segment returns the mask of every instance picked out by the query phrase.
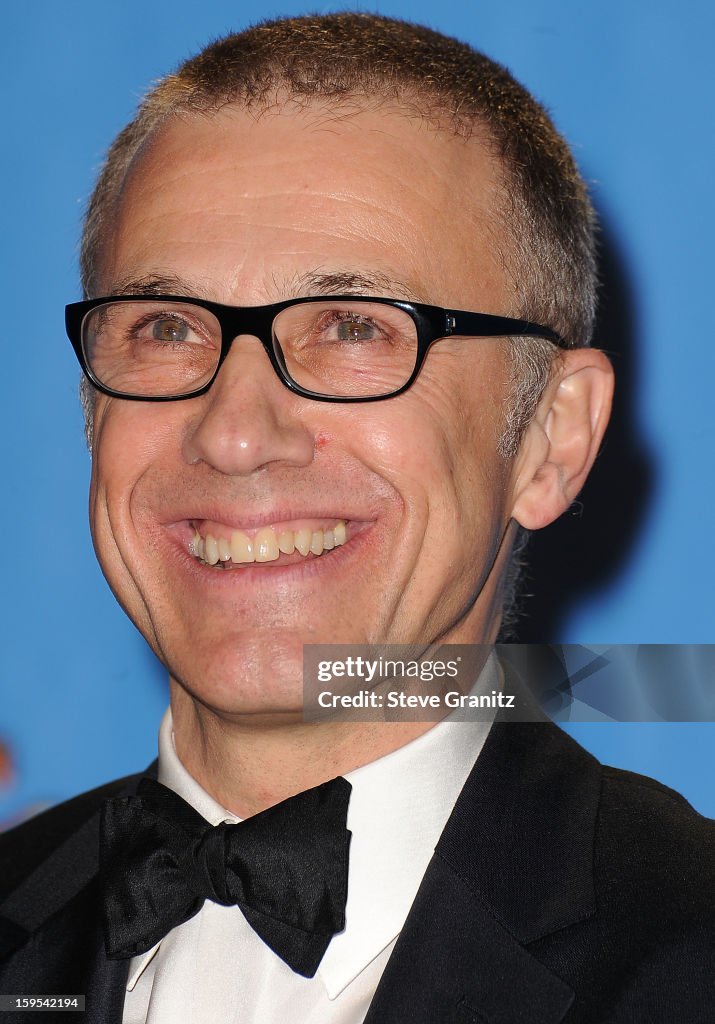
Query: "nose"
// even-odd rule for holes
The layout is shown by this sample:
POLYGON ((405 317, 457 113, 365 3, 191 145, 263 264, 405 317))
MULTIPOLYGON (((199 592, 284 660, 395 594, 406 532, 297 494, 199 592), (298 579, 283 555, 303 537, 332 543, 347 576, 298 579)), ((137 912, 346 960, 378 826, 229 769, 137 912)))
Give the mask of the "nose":
POLYGON ((196 414, 184 435, 183 454, 186 461, 192 464, 202 461, 223 474, 235 476, 245 476, 275 464, 303 467, 312 461, 315 448, 314 434, 300 415, 308 400, 292 394, 278 378, 260 341, 248 334, 236 338, 210 390, 204 396, 188 401, 196 406, 196 414))

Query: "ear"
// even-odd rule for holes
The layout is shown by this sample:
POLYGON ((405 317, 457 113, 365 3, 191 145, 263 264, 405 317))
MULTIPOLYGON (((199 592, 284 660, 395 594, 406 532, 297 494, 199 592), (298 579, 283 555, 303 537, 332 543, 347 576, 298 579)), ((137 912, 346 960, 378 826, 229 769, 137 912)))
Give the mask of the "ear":
POLYGON ((608 358, 598 349, 582 348, 567 351, 560 360, 555 376, 547 388, 523 439, 514 465, 512 517, 526 529, 533 530, 544 527, 560 516, 571 504, 581 489, 597 455, 610 414, 613 390, 613 370, 608 358))

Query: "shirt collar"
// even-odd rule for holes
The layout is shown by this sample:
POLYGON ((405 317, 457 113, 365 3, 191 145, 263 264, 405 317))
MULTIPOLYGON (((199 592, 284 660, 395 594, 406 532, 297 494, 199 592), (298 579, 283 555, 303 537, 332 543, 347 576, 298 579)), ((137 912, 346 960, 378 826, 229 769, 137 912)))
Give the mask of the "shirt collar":
MULTIPOLYGON (((449 716, 410 743, 345 775, 352 787, 346 823, 351 832, 346 928, 332 939, 317 972, 330 999, 334 999, 399 935, 446 821, 487 736, 491 723, 483 721, 461 721, 449 716)), ((211 824, 237 823, 242 820, 218 804, 185 769, 175 750, 171 709, 167 709, 159 730, 159 781, 179 794, 211 824)), ((500 686, 499 664, 492 653, 474 688, 487 692, 500 686)), ((132 961, 127 989, 131 990, 160 947, 161 942, 132 961)))

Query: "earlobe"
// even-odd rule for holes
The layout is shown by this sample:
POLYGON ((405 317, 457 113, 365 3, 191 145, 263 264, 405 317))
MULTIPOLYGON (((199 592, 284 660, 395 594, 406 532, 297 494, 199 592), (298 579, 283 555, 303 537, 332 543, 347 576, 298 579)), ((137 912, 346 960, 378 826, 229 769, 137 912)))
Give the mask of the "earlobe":
POLYGON ((529 531, 542 528, 556 519, 569 507, 580 491, 598 453, 610 413, 613 390, 613 372, 609 359, 598 349, 576 349, 565 353, 554 380, 550 384, 525 435, 515 463, 512 517, 529 531))

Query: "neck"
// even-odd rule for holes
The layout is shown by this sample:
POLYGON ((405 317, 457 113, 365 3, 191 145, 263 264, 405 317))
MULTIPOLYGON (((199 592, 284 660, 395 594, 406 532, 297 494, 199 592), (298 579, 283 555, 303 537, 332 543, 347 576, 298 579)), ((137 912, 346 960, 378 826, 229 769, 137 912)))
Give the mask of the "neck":
MULTIPOLYGON (((210 796, 227 810, 241 818, 249 817, 292 796, 356 769, 398 749, 429 730, 448 712, 444 707, 427 721, 339 721, 305 722, 300 714, 260 718, 253 714, 243 716, 225 712, 199 701, 174 679, 170 677, 170 694, 176 752, 185 768, 210 796)), ((498 595, 493 588, 488 594, 486 621, 444 637, 444 643, 472 643, 474 660, 471 665, 471 682, 478 678, 497 634, 500 620, 498 595)), ((510 547, 501 543, 499 557, 504 558, 510 547)))
POLYGON ((236 720, 198 702, 171 679, 171 703, 176 751, 184 767, 213 798, 229 811, 241 818, 249 817, 281 801, 375 760, 408 743, 432 727, 435 721, 386 722, 274 723, 236 720))

